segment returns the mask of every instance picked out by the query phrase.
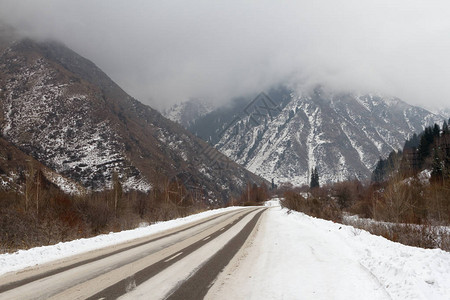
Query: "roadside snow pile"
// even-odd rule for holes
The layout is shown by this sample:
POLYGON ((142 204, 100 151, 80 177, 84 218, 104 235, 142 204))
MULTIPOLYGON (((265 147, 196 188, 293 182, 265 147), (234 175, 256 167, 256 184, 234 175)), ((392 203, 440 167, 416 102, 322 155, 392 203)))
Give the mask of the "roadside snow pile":
POLYGON ((266 201, 265 204, 266 207, 279 206, 280 206, 280 204, 279 199, 271 199, 273 200, 266 201))
POLYGON ((437 249, 427 249, 405 246, 401 244, 392 242, 381 237, 371 235, 362 230, 359 234, 349 234, 350 240, 355 246, 361 264, 382 283, 386 290, 393 299, 449 299, 450 295, 450 253, 437 249))
POLYGON ((271 207, 265 213, 255 236, 218 278, 207 298, 212 299, 427 299, 450 299, 450 253, 437 249, 431 250, 405 246, 355 228, 308 216, 304 214, 277 207, 271 207))
POLYGON ((426 169, 424 170, 418 174, 418 177, 421 183, 424 184, 429 184, 430 182, 431 175, 432 171, 428 169, 426 169))
POLYGON ((95 237, 75 240, 54 245, 38 247, 25 250, 20 250, 14 253, 6 254, 0 254, 0 275, 10 272, 60 259, 102 248, 118 244, 161 232, 170 229, 214 215, 227 211, 238 209, 243 207, 227 207, 229 208, 216 209, 185 217, 168 221, 157 223, 147 226, 125 231, 100 235, 95 237))

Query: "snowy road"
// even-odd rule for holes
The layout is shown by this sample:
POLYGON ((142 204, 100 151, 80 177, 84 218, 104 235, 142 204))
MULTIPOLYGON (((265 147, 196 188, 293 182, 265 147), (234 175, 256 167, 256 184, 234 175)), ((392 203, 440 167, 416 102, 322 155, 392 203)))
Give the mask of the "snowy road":
MULTIPOLYGON (((437 249, 424 249, 405 246, 348 226, 310 217, 303 214, 282 209, 276 201, 270 201, 265 208, 227 208, 118 234, 135 236, 159 226, 166 230, 124 243, 66 258, 58 262, 42 264, 27 271, 19 271, 14 265, 21 259, 26 261, 34 255, 39 263, 43 256, 38 256, 43 250, 33 249, 15 254, 0 255, 0 273, 11 272, 0 278, 0 299, 87 299, 116 299, 300 299, 450 299, 450 253, 437 249), (15 284, 10 281, 25 280, 15 284)), ((45 254, 61 249, 70 249, 75 246, 66 247, 70 242, 45 248, 45 254)), ((98 237, 84 241, 91 246, 98 237)))
MULTIPOLYGON (((236 253, 245 241, 265 208, 243 208, 203 219, 176 229, 126 244, 119 245, 58 262, 15 274, 8 274, 0 279, 0 299, 115 299, 121 296, 125 299, 160 299, 172 294, 173 299, 180 298, 177 290, 182 290, 185 296, 191 289, 188 285, 198 274, 202 274, 200 287, 205 295, 208 286, 214 279, 227 262, 220 261, 220 250, 236 253), (209 261, 222 266, 205 272, 209 261), (196 276, 191 276, 196 271, 196 276)), ((197 286, 190 292, 196 292, 189 298, 194 299, 201 289, 197 286)))
POLYGON ((354 251, 350 245, 335 232, 340 230, 336 228, 330 231, 318 226, 313 222, 303 222, 296 224, 284 213, 280 213, 282 209, 272 208, 264 214, 259 230, 242 251, 219 277, 216 283, 209 293, 207 299, 378 299, 391 299, 381 283, 364 267, 355 258, 354 251))
POLYGON ((405 246, 351 227, 312 217, 275 206, 277 201, 272 201, 273 206, 264 213, 258 227, 241 250, 219 276, 207 295, 206 299, 360 299, 421 299, 425 300, 450 299, 450 253, 437 249, 425 249, 405 246))

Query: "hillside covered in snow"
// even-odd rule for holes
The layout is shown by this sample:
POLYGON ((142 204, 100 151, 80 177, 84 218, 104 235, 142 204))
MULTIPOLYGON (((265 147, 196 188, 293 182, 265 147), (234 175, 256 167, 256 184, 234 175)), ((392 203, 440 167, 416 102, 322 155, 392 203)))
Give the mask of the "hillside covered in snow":
POLYGON ((227 201, 231 195, 237 195, 248 182, 262 182, 262 179, 234 163, 180 126, 168 120, 155 110, 131 97, 94 64, 60 43, 52 41, 35 41, 31 39, 23 39, 11 33, 11 28, 2 29, 0 53, 0 131, 5 140, 52 170, 92 191, 96 191, 111 188, 113 173, 117 173, 125 190, 135 190, 147 192, 153 187, 163 188, 172 182, 178 182, 188 186, 203 199, 215 201, 227 201), (217 161, 226 164, 228 168, 219 168, 217 161))
POLYGON ((444 117, 432 113, 424 109, 410 105, 397 98, 373 94, 339 93, 330 92, 324 87, 318 87, 311 92, 299 93, 283 88, 270 91, 265 99, 259 96, 252 101, 240 99, 239 103, 230 108, 220 108, 198 119, 188 128, 194 133, 213 144, 223 153, 251 171, 269 180, 274 179, 275 183, 288 182, 298 185, 309 183, 311 169, 317 168, 322 183, 339 181, 356 178, 362 180, 369 179, 379 157, 385 157, 393 150, 401 149, 406 139, 414 133, 421 132, 427 125, 443 121, 444 117))

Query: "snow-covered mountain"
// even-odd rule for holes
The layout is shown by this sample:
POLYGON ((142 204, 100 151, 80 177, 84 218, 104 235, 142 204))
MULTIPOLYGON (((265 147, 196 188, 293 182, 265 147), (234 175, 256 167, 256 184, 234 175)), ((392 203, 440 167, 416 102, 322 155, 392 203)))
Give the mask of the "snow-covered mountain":
POLYGON ((23 188, 26 183, 28 173, 31 171, 37 171, 38 167, 41 171, 42 178, 43 183, 52 184, 64 192, 71 194, 80 194, 84 192, 83 187, 72 180, 65 177, 51 169, 46 167, 30 156, 26 154, 16 147, 4 139, 0 137, 0 191, 20 193, 23 192, 23 188))
MULTIPOLYGON (((317 167, 321 183, 338 181, 351 178, 368 179, 379 157, 388 155, 390 151, 402 148, 406 138, 433 122, 443 122, 443 117, 429 112, 421 108, 409 105, 397 98, 385 97, 378 95, 347 93, 329 93, 323 88, 316 88, 313 92, 301 95, 290 91, 287 101, 286 92, 270 93, 267 100, 257 98, 236 115, 222 114, 223 118, 220 124, 214 123, 212 131, 219 137, 213 142, 219 150, 249 170, 269 180, 273 179, 277 182, 291 182, 297 185, 309 183, 310 169, 317 167)), ((214 112, 196 121, 197 124, 203 124, 214 112)), ((203 136, 191 126, 191 130, 203 138, 211 140, 208 136, 203 136)))
POLYGON ((190 100, 176 104, 165 110, 161 112, 165 117, 181 125, 186 128, 190 126, 198 119, 214 110, 214 105, 208 101, 197 99, 190 99, 190 100))
POLYGON ((450 108, 440 108, 442 109, 438 109, 432 112, 436 113, 435 114, 443 116, 448 119, 449 117, 450 119, 450 108))
POLYGON ((128 95, 94 64, 57 42, 38 42, 28 39, 5 42, 9 37, 2 40, 0 51, 0 132, 5 140, 58 173, 93 190, 111 187, 112 172, 118 172, 124 188, 147 191, 151 188, 166 185, 171 181, 183 182, 195 189, 197 194, 204 194, 209 199, 226 199, 232 194, 236 194, 249 182, 262 182, 260 178, 234 163, 180 126, 165 118, 155 110, 139 102, 128 95), (227 168, 218 168, 218 161, 227 168))

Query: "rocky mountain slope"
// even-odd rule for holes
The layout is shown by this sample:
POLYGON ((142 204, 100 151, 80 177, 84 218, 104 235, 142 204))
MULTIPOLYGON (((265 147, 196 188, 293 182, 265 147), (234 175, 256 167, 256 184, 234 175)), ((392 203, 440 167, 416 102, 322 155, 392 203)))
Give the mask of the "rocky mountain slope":
POLYGON ((162 114, 167 118, 181 125, 186 128, 190 127, 196 120, 209 113, 213 111, 214 107, 211 103, 197 99, 190 99, 190 100, 177 104, 163 111, 162 114))
POLYGON ((95 190, 111 187, 112 172, 118 172, 124 188, 147 191, 152 187, 166 185, 172 181, 183 183, 212 201, 219 199, 225 201, 232 194, 237 194, 247 182, 262 182, 260 178, 234 163, 176 124, 166 119, 156 111, 129 96, 95 65, 61 44, 54 42, 36 42, 29 39, 10 41, 6 47, 3 39, 0 57, 0 130, 4 139, 53 170, 90 189, 95 190))
POLYGON ((368 179, 379 157, 388 155, 390 151, 399 149, 403 146, 405 139, 414 133, 422 131, 425 126, 434 122, 441 122, 444 118, 417 107, 411 106, 397 98, 390 98, 376 95, 345 93, 334 94, 325 92, 325 88, 316 88, 312 93, 301 95, 283 89, 267 94, 268 98, 260 97, 252 101, 248 100, 241 108, 228 109, 224 112, 215 111, 197 120, 189 129, 205 139, 212 140, 219 150, 245 167, 269 180, 274 178, 276 182, 291 182, 298 185, 310 183, 310 169, 317 167, 321 183, 338 181, 351 178, 368 179), (199 131, 195 124, 202 124, 202 128, 209 128, 209 132, 199 131), (210 139, 213 134, 216 139, 210 139))
POLYGON ((450 108, 442 108, 440 109, 439 109, 435 111, 433 111, 435 114, 443 116, 446 118, 450 118, 450 108))
POLYGON ((45 180, 48 184, 52 184, 64 192, 71 194, 81 194, 84 190, 82 186, 71 180, 46 167, 32 157, 26 154, 12 144, 0 137, 0 191, 9 192, 22 192, 27 182, 27 176, 29 176, 30 171, 35 172, 40 169, 45 180))
POLYGON ((241 97, 233 99, 227 105, 220 106, 209 113, 197 118, 193 119, 186 128, 191 132, 207 141, 212 145, 216 145, 220 140, 227 129, 235 124, 235 122, 251 115, 250 122, 246 125, 251 126, 257 125, 260 121, 264 121, 265 116, 272 118, 280 113, 281 109, 287 105, 291 98, 290 91, 284 87, 280 86, 269 90, 267 94, 261 94, 253 99, 249 99, 241 97))

